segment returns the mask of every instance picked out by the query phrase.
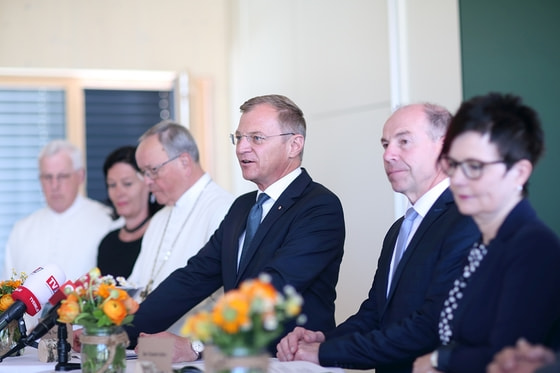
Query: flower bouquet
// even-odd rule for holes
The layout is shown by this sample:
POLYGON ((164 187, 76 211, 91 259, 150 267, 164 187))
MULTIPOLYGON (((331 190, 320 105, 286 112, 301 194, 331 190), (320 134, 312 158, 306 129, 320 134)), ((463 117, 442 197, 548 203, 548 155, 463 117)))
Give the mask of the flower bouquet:
MULTIPOLYGON (((0 282, 0 314, 7 310, 14 302, 12 295, 13 291, 20 286, 21 286, 27 277, 25 273, 19 273, 19 277, 14 270, 10 279, 6 280, 0 282)), ((20 337, 20 333, 17 321, 10 322, 7 327, 0 331, 0 355, 3 355, 18 343, 20 337)), ((23 353, 21 349, 18 353, 19 354, 23 353)))
POLYGON ((99 269, 95 268, 90 271, 88 275, 78 281, 79 285, 64 289, 66 296, 57 312, 61 323, 81 324, 84 328, 80 338, 81 346, 81 358, 82 372, 88 373, 107 372, 124 372, 126 365, 126 348, 128 344, 128 338, 121 326, 132 322, 133 316, 139 306, 137 302, 129 296, 127 292, 117 286, 119 282, 109 275, 101 276, 99 269))
MULTIPOLYGON (((253 279, 243 282, 238 289, 230 290, 218 299, 212 311, 202 311, 188 318, 183 327, 182 334, 193 340, 198 340, 216 347, 223 358, 239 356, 243 356, 246 363, 248 356, 262 355, 269 344, 283 332, 282 322, 295 318, 300 314, 303 301, 301 296, 290 286, 285 287, 283 293, 276 290, 270 282, 270 276, 263 274, 257 279, 253 279)), ((222 363, 220 367, 206 367, 208 371, 222 371, 233 368, 231 360, 222 363)), ((216 362, 205 349, 205 362, 215 364, 216 362)), ((265 354, 264 364, 268 364, 268 358, 265 354)), ((304 316, 300 315, 299 322, 303 321, 304 316)), ((265 366, 259 370, 266 371, 265 366)))

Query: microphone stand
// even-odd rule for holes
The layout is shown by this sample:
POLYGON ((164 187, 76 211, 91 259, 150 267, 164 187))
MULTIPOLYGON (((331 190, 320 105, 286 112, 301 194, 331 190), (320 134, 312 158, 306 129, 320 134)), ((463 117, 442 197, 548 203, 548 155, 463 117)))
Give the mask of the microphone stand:
POLYGON ((71 346, 67 339, 68 335, 66 323, 57 322, 58 329, 57 333, 58 339, 57 344, 58 362, 55 367, 55 371, 69 371, 74 370, 82 368, 81 367, 80 363, 72 363, 68 362, 69 358, 69 353, 71 350, 71 346))
MULTIPOLYGON (((14 354, 25 347, 26 345, 27 334, 26 325, 23 316, 19 318, 18 319, 18 327, 20 334, 20 339, 16 345, 10 349, 10 350, 0 357, 0 362, 2 362, 5 358, 10 356, 14 354)), ((37 344, 38 343, 34 342, 30 344, 29 344, 32 348, 33 347, 37 348, 37 344)))

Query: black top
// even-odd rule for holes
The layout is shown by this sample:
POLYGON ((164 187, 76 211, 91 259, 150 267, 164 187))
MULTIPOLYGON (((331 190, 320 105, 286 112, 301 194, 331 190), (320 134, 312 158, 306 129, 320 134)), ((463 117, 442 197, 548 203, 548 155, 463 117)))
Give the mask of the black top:
POLYGON ((124 242, 119 239, 119 234, 120 228, 107 234, 102 240, 98 248, 97 265, 103 275, 107 275, 109 274, 115 277, 120 276, 127 278, 132 272, 133 268, 141 249, 142 236, 136 240, 129 242, 124 242))

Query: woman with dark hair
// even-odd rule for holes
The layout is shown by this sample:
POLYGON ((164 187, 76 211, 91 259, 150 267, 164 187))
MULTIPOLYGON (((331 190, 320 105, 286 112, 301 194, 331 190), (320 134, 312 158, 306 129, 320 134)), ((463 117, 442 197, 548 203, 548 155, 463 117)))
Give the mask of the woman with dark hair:
POLYGON ((142 239, 150 219, 162 206, 151 200, 149 190, 143 179, 135 159, 135 146, 125 146, 115 150, 106 158, 103 168, 110 203, 113 209, 113 215, 114 219, 121 217, 124 221, 122 228, 112 231, 105 236, 99 246, 98 251, 97 264, 103 274, 110 274, 114 276, 128 277, 132 271, 137 258, 140 252, 142 239))
POLYGON ((544 149, 544 137, 537 114, 517 97, 509 95, 491 94, 472 98, 462 104, 448 128, 440 157, 442 168, 450 178, 450 186, 456 203, 461 213, 472 216, 481 233, 479 241, 475 243, 468 256, 461 276, 452 285, 447 299, 443 304, 438 326, 441 345, 436 351, 418 358, 414 364, 414 372, 484 372, 493 355, 504 347, 513 344, 522 336, 533 343, 549 343, 560 316, 560 241, 553 231, 540 220, 526 198, 529 178, 544 149))

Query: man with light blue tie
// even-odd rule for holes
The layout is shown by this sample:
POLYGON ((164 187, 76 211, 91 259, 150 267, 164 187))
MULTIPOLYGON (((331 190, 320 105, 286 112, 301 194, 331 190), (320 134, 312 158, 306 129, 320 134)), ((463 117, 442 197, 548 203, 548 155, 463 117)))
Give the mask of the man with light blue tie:
POLYGON ((441 306, 453 281, 458 275, 469 249, 480 235, 473 221, 458 212, 449 189, 449 180, 442 171, 437 161, 451 114, 444 108, 431 104, 414 104, 399 108, 385 123, 381 140, 385 170, 394 191, 405 195, 411 204, 405 216, 399 219, 392 226, 385 237, 372 287, 367 298, 356 313, 334 329, 326 332, 313 331, 299 327, 282 339, 277 347, 279 360, 307 360, 326 366, 337 366, 350 369, 376 369, 377 373, 410 372, 415 358, 434 349, 439 343, 437 328, 441 306))

